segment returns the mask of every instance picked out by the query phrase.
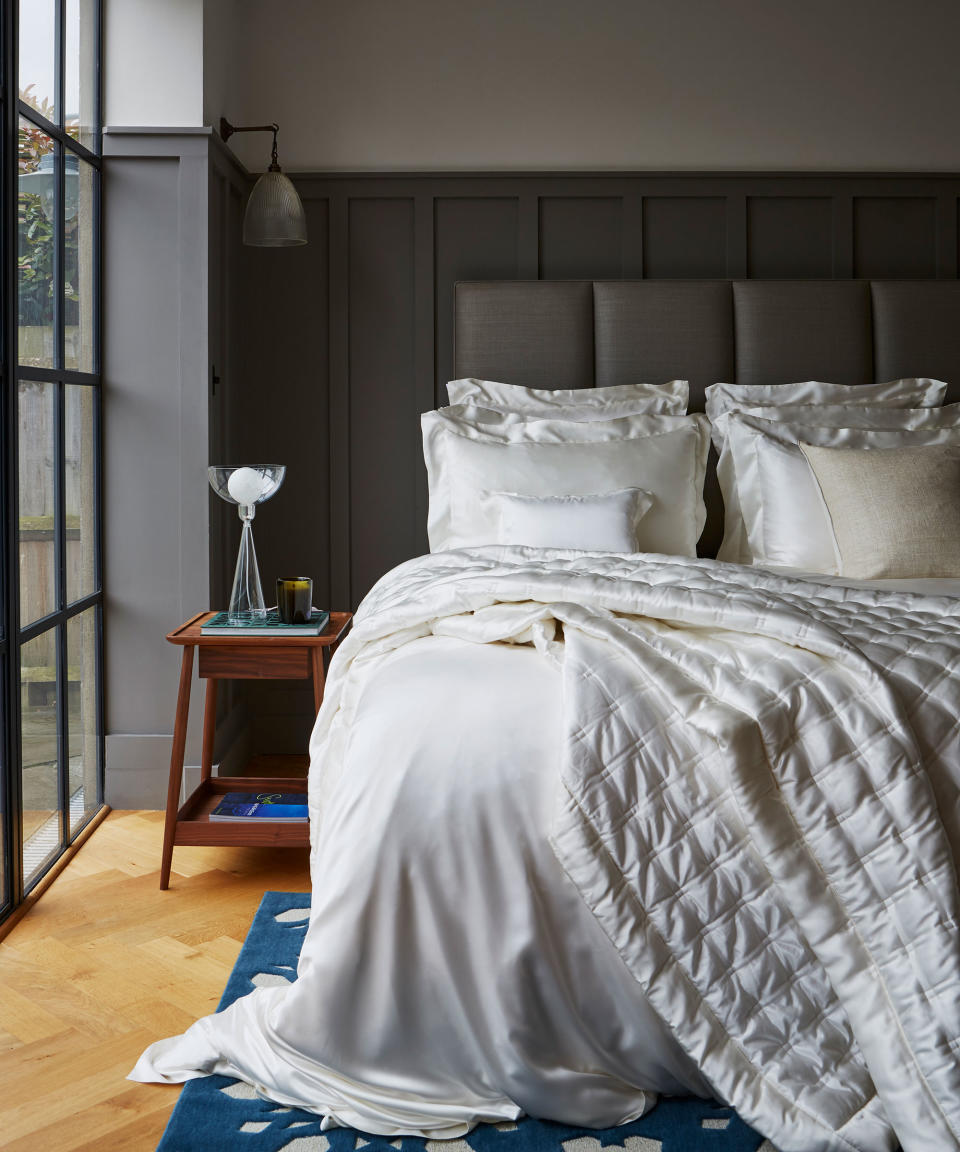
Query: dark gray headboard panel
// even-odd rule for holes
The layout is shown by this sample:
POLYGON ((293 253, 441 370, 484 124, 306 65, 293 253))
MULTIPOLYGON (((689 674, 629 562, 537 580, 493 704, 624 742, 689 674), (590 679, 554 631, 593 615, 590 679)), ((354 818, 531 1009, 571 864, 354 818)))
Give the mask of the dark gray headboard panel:
MULTIPOLYGON (((684 378, 691 381, 691 409, 703 410, 705 386, 716 381, 774 384, 813 378, 854 385, 909 376, 930 376, 949 381, 948 400, 960 400, 960 284, 956 281, 693 281, 468 281, 455 285, 454 324, 454 372, 457 377, 473 376, 545 388, 573 388, 684 378)), ((706 492, 708 520, 699 550, 714 555, 722 535, 722 510, 712 468, 706 492)))
POLYGON ((866 281, 786 282, 744 281, 732 283, 734 304, 737 383, 760 384, 817 379, 845 385, 861 385, 873 381, 870 286, 866 281))
POLYGON ((878 281, 871 284, 874 340, 874 374, 878 380, 896 379, 909 375, 928 376, 945 380, 950 384, 946 399, 951 402, 960 401, 960 281, 878 281), (911 364, 909 372, 904 369, 911 364))
POLYGON ((689 379, 694 406, 703 410, 703 388, 719 379, 730 379, 734 371, 734 335, 731 291, 728 281, 610 281, 594 283, 595 329, 595 385, 599 387, 647 380, 689 379), (675 368, 682 363, 686 371, 678 377, 675 368))
POLYGON ((525 281, 458 284, 458 318, 462 304, 463 323, 455 323, 455 356, 471 366, 471 372, 458 374, 493 380, 505 380, 528 387, 554 389, 593 386, 594 307, 592 282, 525 281))

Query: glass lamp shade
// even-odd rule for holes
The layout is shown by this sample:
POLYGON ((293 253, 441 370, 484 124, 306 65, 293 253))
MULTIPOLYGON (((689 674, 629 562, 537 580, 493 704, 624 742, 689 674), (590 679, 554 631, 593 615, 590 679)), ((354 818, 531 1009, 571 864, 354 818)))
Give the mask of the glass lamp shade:
POLYGON ((307 244, 306 220, 302 203, 291 181, 281 171, 266 171, 257 181, 248 200, 243 223, 243 243, 253 246, 273 246, 282 247, 307 244))
POLYGON ((282 484, 285 474, 285 465, 233 466, 219 465, 208 467, 209 484, 216 494, 229 503, 248 506, 264 502, 274 494, 282 484))
POLYGON ((285 474, 285 465, 251 466, 220 466, 208 467, 209 483, 214 492, 227 502, 238 506, 238 513, 243 524, 240 545, 228 610, 232 617, 243 618, 265 614, 266 609, 253 541, 252 526, 256 505, 267 500, 279 489, 285 474))

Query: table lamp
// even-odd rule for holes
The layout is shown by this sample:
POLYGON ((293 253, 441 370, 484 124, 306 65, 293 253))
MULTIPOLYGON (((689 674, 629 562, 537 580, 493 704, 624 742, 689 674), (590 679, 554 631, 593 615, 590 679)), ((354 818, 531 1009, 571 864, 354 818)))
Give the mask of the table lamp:
POLYGON ((267 500, 279 489, 285 474, 285 465, 231 466, 218 465, 208 467, 209 484, 216 494, 227 502, 238 506, 238 513, 243 524, 239 551, 228 608, 229 616, 247 620, 252 615, 265 615, 266 610, 253 541, 252 526, 256 505, 267 500))

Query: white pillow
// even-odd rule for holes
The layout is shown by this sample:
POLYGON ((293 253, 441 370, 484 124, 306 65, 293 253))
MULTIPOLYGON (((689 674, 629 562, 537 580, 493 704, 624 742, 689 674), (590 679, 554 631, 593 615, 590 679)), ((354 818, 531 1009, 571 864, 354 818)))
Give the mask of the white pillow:
POLYGON ((556 418, 586 421, 610 419, 637 414, 662 414, 681 415, 686 413, 689 399, 688 381, 676 380, 660 385, 642 383, 598 388, 544 390, 469 378, 447 382, 447 388, 450 405, 469 403, 500 412, 539 418, 556 418))
MULTIPOLYGON (((835 405, 862 407, 931 408, 942 404, 948 386, 945 382, 924 378, 904 378, 898 380, 868 385, 839 385, 817 381, 808 381, 768 385, 744 385, 719 382, 705 388, 705 408, 709 419, 714 423, 725 413, 763 406, 812 406, 835 405)), ((716 443, 718 452, 722 445, 716 443)))
POLYGON ((484 501, 484 492, 502 491, 531 496, 586 495, 639 487, 651 497, 651 506, 637 526, 637 550, 694 557, 705 518, 703 484, 710 438, 705 416, 630 416, 606 421, 518 420, 503 415, 498 422, 478 423, 469 409, 453 406, 421 417, 429 490, 428 532, 431 551, 498 543, 498 521, 484 501))
POLYGON ((539 497, 506 492, 484 493, 484 508, 498 519, 498 543, 536 547, 623 553, 637 552, 637 527, 640 520, 653 504, 653 497, 639 488, 629 488, 609 493, 539 497))
MULTIPOLYGON (((850 403, 800 404, 760 406, 738 408, 732 397, 718 393, 707 403, 716 414, 711 427, 712 438, 719 455, 717 473, 724 504, 724 535, 717 559, 748 564, 752 561, 746 531, 743 523, 736 462, 725 448, 725 415, 736 411, 765 420, 781 422, 794 426, 882 428, 905 428, 943 427, 960 422, 960 405, 951 405, 943 408, 919 406, 934 397, 941 396, 947 386, 941 382, 916 379, 846 390, 850 403), (893 407, 890 403, 891 395, 899 399, 904 395, 912 395, 918 403, 918 407, 908 408, 893 407), (864 392, 876 398, 871 405, 855 404, 858 394, 864 392)), ((710 388, 732 388, 728 385, 715 385, 710 388)), ((840 386, 821 386, 835 389, 840 386)))
POLYGON ((730 413, 720 419, 725 423, 725 456, 735 463, 737 501, 744 525, 750 560, 754 565, 791 567, 832 574, 838 573, 834 537, 815 478, 799 446, 800 441, 819 447, 889 448, 943 444, 960 444, 960 428, 957 424, 957 406, 949 406, 954 411, 944 410, 954 423, 941 428, 905 429, 890 428, 876 429, 855 427, 829 428, 768 422, 742 413, 730 413))

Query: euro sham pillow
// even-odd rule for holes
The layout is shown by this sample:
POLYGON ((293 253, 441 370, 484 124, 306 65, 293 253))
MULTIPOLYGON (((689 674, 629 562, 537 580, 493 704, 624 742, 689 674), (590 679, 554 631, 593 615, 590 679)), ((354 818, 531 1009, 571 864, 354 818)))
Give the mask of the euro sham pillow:
POLYGON ((796 424, 829 427, 913 427, 940 426, 945 422, 939 407, 948 386, 943 382, 926 378, 906 378, 874 385, 846 386, 813 381, 771 386, 716 384, 706 388, 706 404, 714 445, 719 455, 717 473, 724 504, 724 535, 717 559, 749 564, 752 560, 741 513, 735 462, 725 451, 725 414, 743 412, 764 419, 796 424), (900 412, 908 412, 909 416, 901 419, 900 412))
POLYGON ((827 448, 878 449, 935 445, 960 445, 960 408, 956 404, 942 411, 950 423, 945 426, 916 429, 842 427, 826 428, 764 421, 740 412, 725 415, 725 452, 735 464, 737 497, 751 563, 766 567, 789 567, 830 574, 838 574, 836 544, 815 477, 801 450, 800 442, 827 448))
POLYGON ((693 556, 706 517, 702 490, 710 440, 705 416, 632 416, 603 421, 575 421, 556 419, 519 420, 508 415, 479 420, 475 408, 453 406, 421 416, 423 443, 429 490, 428 534, 431 551, 498 543, 499 519, 485 495, 498 491, 535 497, 582 496, 631 488, 643 489, 652 503, 637 525, 637 551, 693 556))
POLYGON ((867 450, 824 447, 801 443, 800 447, 816 479, 836 541, 839 575, 862 579, 960 577, 960 445, 912 447, 867 450))
POLYGON ((579 495, 533 496, 507 492, 488 492, 483 499, 485 510, 497 518, 497 540, 499 544, 618 553, 630 553, 638 551, 637 532, 639 521, 652 505, 654 497, 638 488, 627 488, 615 492, 579 495))
MULTIPOLYGON (((785 406, 822 407, 826 405, 864 407, 931 408, 942 404, 946 393, 947 383, 927 378, 903 378, 897 380, 866 385, 840 385, 818 381, 810 381, 765 385, 749 385, 718 382, 705 389, 705 408, 712 425, 725 413, 764 406, 785 406)), ((718 452, 723 445, 716 443, 718 452)))
POLYGON ((472 404, 491 410, 533 418, 555 418, 586 421, 610 419, 639 414, 684 415, 687 410, 689 399, 689 383, 683 380, 676 380, 660 385, 639 382, 635 384, 596 388, 545 390, 469 378, 447 382, 447 388, 450 405, 472 404))

